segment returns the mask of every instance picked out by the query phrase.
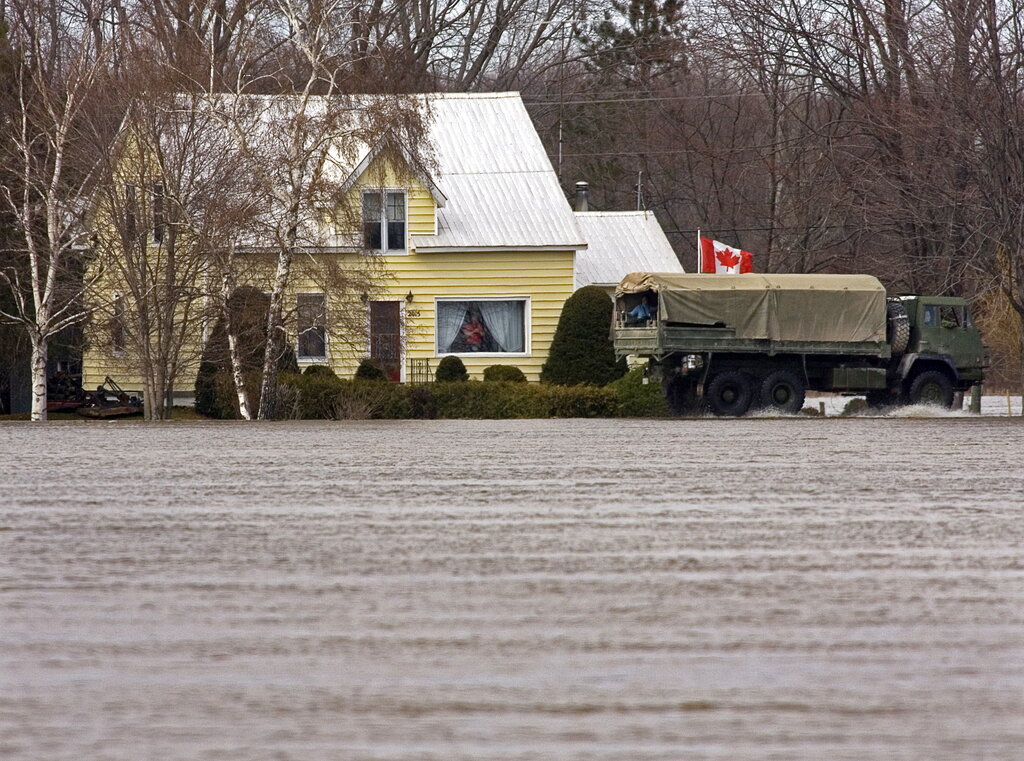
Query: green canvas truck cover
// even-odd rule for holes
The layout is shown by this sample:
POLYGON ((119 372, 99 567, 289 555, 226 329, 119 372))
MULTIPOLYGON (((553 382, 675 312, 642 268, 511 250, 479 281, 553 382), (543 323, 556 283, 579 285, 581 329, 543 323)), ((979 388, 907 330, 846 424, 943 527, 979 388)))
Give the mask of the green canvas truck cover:
POLYGON ((651 273, 633 273, 623 278, 616 291, 616 296, 654 291, 658 294, 658 318, 661 322, 701 326, 723 326, 733 328, 737 338, 764 339, 780 341, 851 342, 886 342, 886 296, 884 288, 876 278, 868 275, 745 274, 738 275, 651 273))

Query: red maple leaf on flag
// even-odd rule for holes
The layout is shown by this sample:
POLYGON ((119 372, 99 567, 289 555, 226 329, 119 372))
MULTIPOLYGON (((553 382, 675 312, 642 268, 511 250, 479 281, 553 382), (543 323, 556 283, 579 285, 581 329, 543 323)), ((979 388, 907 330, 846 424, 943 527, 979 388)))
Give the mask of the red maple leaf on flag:
POLYGON ((732 268, 736 266, 740 263, 740 256, 729 249, 725 249, 716 251, 716 259, 724 268, 732 268))

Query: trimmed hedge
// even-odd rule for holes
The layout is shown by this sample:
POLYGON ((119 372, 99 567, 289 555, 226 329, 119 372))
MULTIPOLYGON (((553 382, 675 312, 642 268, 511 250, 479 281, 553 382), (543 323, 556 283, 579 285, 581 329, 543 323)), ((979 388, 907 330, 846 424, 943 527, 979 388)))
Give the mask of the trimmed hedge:
POLYGON ((317 374, 313 375, 282 374, 279 379, 282 413, 284 417, 302 419, 363 419, 376 418, 399 419, 412 417, 408 395, 408 387, 374 380, 357 379, 353 380, 342 379, 334 375, 317 374))
MULTIPOLYGON (((282 373, 278 379, 279 417, 295 419, 485 419, 603 417, 671 417, 657 384, 642 384, 642 370, 635 370, 609 386, 559 386, 503 381, 462 381, 413 385, 358 379, 341 379, 326 367, 309 368, 303 373, 282 373)), ((233 384, 229 373, 219 372, 212 377, 213 397, 219 406, 214 413, 222 417, 234 417, 235 405, 233 384)))
POLYGON ((503 382, 526 383, 527 379, 525 375, 520 368, 512 365, 493 365, 484 369, 483 374, 483 380, 486 382, 503 382))
POLYGON ((286 374, 281 376, 283 406, 288 406, 286 417, 307 419, 393 419, 468 418, 491 419, 565 417, 613 417, 618 415, 620 404, 619 397, 613 389, 587 386, 558 387, 508 382, 453 382, 414 386, 357 380, 345 380, 325 375, 300 375, 286 374))
POLYGON ((435 373, 435 378, 437 382, 461 382, 469 380, 468 372, 464 364, 460 358, 456 356, 447 356, 442 358, 435 373))

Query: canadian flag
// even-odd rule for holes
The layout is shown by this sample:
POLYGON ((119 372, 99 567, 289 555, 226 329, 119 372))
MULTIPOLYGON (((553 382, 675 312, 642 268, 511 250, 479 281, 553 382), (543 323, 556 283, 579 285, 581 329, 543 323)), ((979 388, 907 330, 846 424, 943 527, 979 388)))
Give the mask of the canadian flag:
POLYGON ((700 273, 727 274, 753 273, 752 256, 750 252, 729 246, 715 240, 700 237, 701 261, 700 273))

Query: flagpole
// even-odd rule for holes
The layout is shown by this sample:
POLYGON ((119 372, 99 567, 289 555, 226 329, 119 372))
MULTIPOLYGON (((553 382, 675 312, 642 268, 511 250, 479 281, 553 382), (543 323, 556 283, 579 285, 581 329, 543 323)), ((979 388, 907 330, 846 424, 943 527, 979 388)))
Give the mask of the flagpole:
POLYGON ((699 228, 697 230, 697 274, 701 274, 702 270, 701 238, 701 232, 699 228))

